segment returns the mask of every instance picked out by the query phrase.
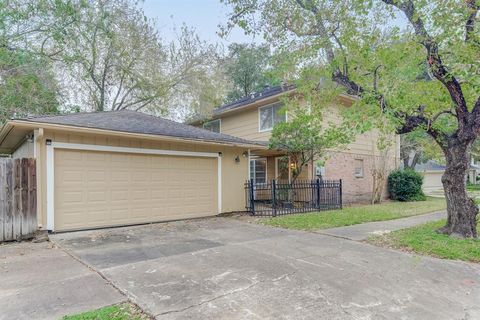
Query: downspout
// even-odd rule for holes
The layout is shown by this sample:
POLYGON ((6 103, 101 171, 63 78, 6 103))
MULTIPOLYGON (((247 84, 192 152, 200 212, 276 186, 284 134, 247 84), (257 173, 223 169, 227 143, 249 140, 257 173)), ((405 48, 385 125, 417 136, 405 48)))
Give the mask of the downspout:
POLYGON ((251 151, 252 150, 248 149, 247 163, 248 173, 247 177, 247 181, 250 180, 251 174, 250 162, 251 156, 251 151))

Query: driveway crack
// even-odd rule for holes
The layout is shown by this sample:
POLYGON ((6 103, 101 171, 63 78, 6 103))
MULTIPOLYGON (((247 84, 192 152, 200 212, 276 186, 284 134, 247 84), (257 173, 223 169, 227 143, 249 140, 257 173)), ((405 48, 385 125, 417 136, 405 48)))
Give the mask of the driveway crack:
POLYGON ((167 311, 162 313, 157 314, 155 317, 161 316, 174 313, 180 313, 193 308, 198 307, 216 300, 235 294, 241 292, 246 291, 258 285, 266 282, 270 282, 274 283, 285 279, 293 275, 297 272, 295 271, 287 274, 282 275, 279 277, 272 279, 266 279, 254 282, 247 286, 243 288, 239 288, 214 297, 210 299, 204 300, 199 302, 180 309, 167 311))

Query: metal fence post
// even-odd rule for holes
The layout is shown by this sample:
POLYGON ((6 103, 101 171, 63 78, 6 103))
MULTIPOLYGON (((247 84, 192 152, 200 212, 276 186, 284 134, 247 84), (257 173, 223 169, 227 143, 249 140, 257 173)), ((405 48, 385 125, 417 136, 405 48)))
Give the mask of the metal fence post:
POLYGON ((252 178, 249 182, 249 190, 250 204, 251 210, 253 215, 255 215, 255 208, 254 199, 255 201, 254 192, 254 183, 252 178))
POLYGON ((339 192, 340 208, 341 209, 343 208, 342 191, 342 179, 340 179, 339 182, 339 190, 340 188, 339 192))
POLYGON ((272 181, 272 200, 273 216, 275 217, 277 215, 276 210, 276 182, 274 178, 272 181))
POLYGON ((320 181, 317 177, 316 182, 316 199, 317 209, 321 208, 320 207, 320 181))

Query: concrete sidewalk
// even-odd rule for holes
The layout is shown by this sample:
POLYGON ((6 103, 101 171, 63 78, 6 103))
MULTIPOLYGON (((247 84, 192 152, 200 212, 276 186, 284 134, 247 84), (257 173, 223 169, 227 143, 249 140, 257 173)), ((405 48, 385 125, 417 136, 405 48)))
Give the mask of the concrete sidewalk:
POLYGON ((408 228, 417 225, 446 218, 446 210, 437 212, 398 219, 385 221, 380 221, 360 224, 349 226, 327 229, 315 231, 315 233, 339 237, 351 240, 359 241, 367 239, 369 236, 379 234, 386 233, 397 230, 408 228))

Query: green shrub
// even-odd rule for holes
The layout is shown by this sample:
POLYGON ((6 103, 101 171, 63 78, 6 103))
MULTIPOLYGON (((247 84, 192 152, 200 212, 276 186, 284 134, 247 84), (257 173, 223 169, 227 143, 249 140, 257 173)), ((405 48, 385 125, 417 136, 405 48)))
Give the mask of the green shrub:
POLYGON ((423 178, 420 174, 410 169, 406 170, 396 170, 391 172, 388 178, 388 189, 390 196, 391 200, 406 201, 422 201, 427 200, 422 190, 423 178))

